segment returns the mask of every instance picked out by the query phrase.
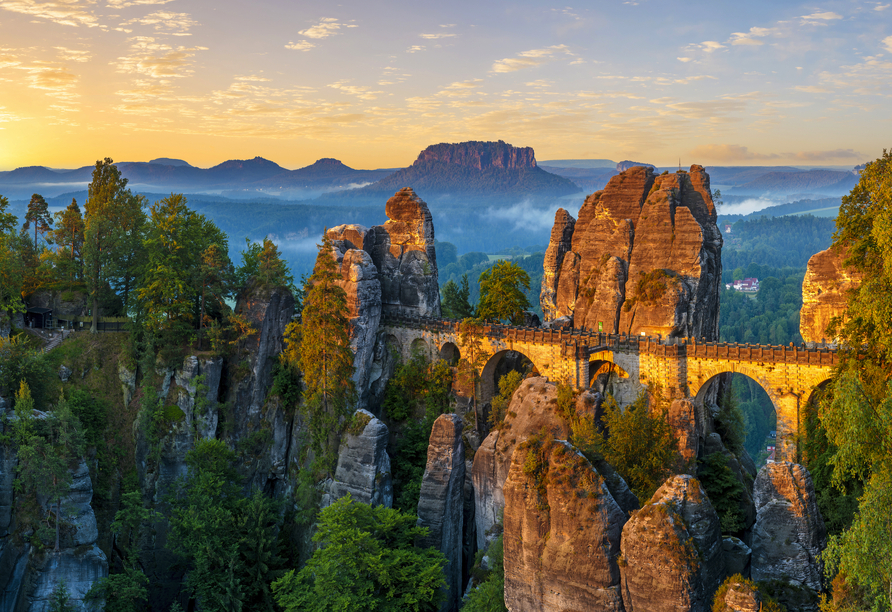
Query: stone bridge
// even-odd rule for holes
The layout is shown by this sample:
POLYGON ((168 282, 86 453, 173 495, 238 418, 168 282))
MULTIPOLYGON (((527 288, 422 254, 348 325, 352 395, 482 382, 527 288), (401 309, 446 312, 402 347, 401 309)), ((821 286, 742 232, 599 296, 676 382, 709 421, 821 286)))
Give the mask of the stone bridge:
MULTIPOLYGON (((629 404, 645 386, 659 385, 671 397, 693 397, 701 404, 715 377, 726 373, 742 373, 760 384, 773 403, 777 416, 777 459, 796 461, 800 413, 817 389, 830 379, 839 359, 836 352, 826 347, 809 349, 793 346, 749 345, 712 342, 698 342, 693 339, 618 335, 579 330, 552 330, 485 323, 467 341, 477 343, 486 359, 481 371, 481 401, 488 401, 495 393, 500 364, 509 352, 518 353, 530 361, 535 371, 553 381, 566 380, 577 388, 587 388, 595 384, 603 385, 623 404, 629 404)), ((433 360, 441 358, 454 363, 469 349, 462 344, 458 321, 389 315, 382 320, 381 329, 387 343, 407 359, 416 351, 433 360)))

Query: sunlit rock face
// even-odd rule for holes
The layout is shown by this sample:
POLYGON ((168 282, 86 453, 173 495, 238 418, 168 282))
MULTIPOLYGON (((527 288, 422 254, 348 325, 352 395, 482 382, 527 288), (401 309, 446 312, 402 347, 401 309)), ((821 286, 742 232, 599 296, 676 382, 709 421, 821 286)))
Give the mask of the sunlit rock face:
POLYGON ((384 225, 374 226, 369 230, 370 238, 366 238, 366 247, 378 271, 381 284, 381 296, 384 313, 440 317, 440 304, 437 267, 434 240, 434 227, 432 217, 427 205, 411 188, 407 187, 400 190, 386 202, 386 213, 389 219, 384 225))
POLYGON ((559 612, 567 610, 623 611, 618 560, 622 528, 628 517, 615 501, 598 471, 569 443, 562 441, 548 441, 542 446, 521 446, 514 452, 504 490, 505 502, 504 521, 505 605, 513 612, 559 612))
POLYGON ((803 303, 800 313, 800 333, 804 341, 808 343, 834 342, 837 340, 828 334, 827 328, 832 318, 844 316, 847 308, 847 293, 860 285, 862 278, 860 274, 842 265, 848 254, 836 247, 831 247, 812 256, 809 260, 802 287, 803 303))
POLYGON ((722 237, 716 223, 716 213, 710 190, 709 176, 701 166, 695 165, 688 171, 656 176, 651 167, 633 167, 612 178, 605 189, 587 197, 574 224, 567 213, 557 215, 546 259, 540 300, 546 321, 571 316, 574 327, 618 333, 717 338, 722 237), (567 233, 573 234, 568 248, 567 233))
POLYGON ((820 590, 823 567, 820 556, 827 543, 826 529, 818 506, 811 475, 804 466, 788 462, 781 462, 767 465, 760 470, 754 486, 754 497, 757 515, 752 537, 752 559, 751 574, 754 581, 779 580, 816 590, 820 590))

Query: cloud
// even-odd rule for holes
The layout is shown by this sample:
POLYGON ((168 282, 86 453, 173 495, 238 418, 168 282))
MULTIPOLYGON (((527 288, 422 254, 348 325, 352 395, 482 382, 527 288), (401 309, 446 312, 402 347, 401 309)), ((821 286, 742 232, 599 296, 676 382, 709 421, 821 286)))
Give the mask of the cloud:
POLYGON ((891 6, 890 4, 879 4, 873 8, 874 11, 883 11, 891 6))
POLYGON ((118 72, 143 74, 155 78, 181 78, 192 74, 191 64, 196 52, 209 50, 205 47, 186 47, 180 46, 175 48, 165 44, 156 43, 153 37, 133 37, 134 43, 131 48, 136 52, 131 55, 119 57, 116 63, 118 72))
POLYGON ((0 48, 0 69, 4 68, 17 66, 21 63, 17 54, 15 54, 13 49, 4 48, 0 48))
POLYGON ((142 17, 133 19, 120 24, 122 27, 136 24, 153 26, 157 30, 176 30, 178 35, 187 35, 189 29, 197 24, 188 13, 176 13, 165 11, 158 11, 142 17))
MULTIPOLYGON (((77 0, 54 0, 43 2, 36 0, 3 0, 0 4, 0 9, 45 19, 61 25, 95 27, 99 25, 98 17, 91 11, 77 0)), ((86 5, 92 4, 89 2, 82 2, 86 5)))
POLYGON ((322 18, 319 23, 307 29, 299 31, 299 34, 312 39, 321 39, 338 34, 341 28, 353 28, 358 26, 353 24, 341 23, 335 18, 322 18))
POLYGON ((705 161, 720 162, 732 162, 762 160, 772 160, 780 157, 776 154, 761 154, 749 151, 746 146, 736 145, 729 145, 709 144, 699 146, 690 151, 691 156, 705 161))
POLYGON ((60 52, 59 54, 62 60, 82 63, 90 60, 92 56, 91 56, 89 51, 78 50, 74 50, 63 47, 53 47, 60 52))
POLYGON ((802 25, 828 25, 829 22, 844 18, 835 12, 827 12, 813 13, 809 15, 801 16, 802 21, 801 22, 802 25))
POLYGON ((701 50, 706 53, 712 53, 717 50, 727 48, 720 43, 716 41, 704 41, 703 43, 697 44, 692 45, 692 46, 701 50))
POLYGON ((384 93, 381 91, 371 91, 370 87, 349 85, 347 81, 342 80, 328 85, 328 87, 336 89, 350 95, 355 96, 362 100, 373 100, 377 98, 377 94, 384 93))
POLYGON ((4 106, 0 106, 0 123, 16 121, 20 120, 20 117, 12 113, 8 112, 4 106))
POLYGON ((750 198, 738 203, 730 204, 722 204, 717 207, 717 213, 720 215, 737 215, 735 214, 745 215, 762 210, 770 206, 774 206, 778 204, 776 201, 760 198, 750 198))
POLYGON ((519 203, 505 208, 491 208, 482 214, 483 218, 495 223, 502 228, 511 223, 510 231, 540 232, 549 230, 554 223, 555 208, 548 207, 544 208, 536 207, 528 200, 524 200, 519 203))
POLYGON ((747 32, 738 32, 732 33, 731 38, 727 42, 733 46, 740 45, 759 46, 765 44, 760 39, 776 32, 776 30, 772 28, 753 27, 747 32))
POLYGON ((890 35, 882 40, 882 43, 886 50, 892 53, 892 35, 890 35))
POLYGON ((107 6, 113 8, 126 8, 141 5, 162 5, 174 1, 172 0, 107 0, 107 6))
POLYGON ((270 82, 271 79, 259 76, 253 75, 247 76, 238 76, 234 77, 234 81, 251 82, 270 82))
POLYGON ((414 53, 425 50, 426 48, 425 46, 421 45, 414 45, 409 47, 406 51, 408 53, 414 53))
POLYGON ((509 73, 537 66, 554 60, 557 54, 573 55, 565 44, 561 44, 539 49, 535 49, 519 53, 518 57, 499 60, 494 63, 491 72, 498 73, 509 73))
POLYGON ((285 45, 285 48, 293 50, 306 51, 315 47, 315 44, 311 42, 306 40, 295 42, 292 41, 285 45))
POLYGON ((454 33, 435 33, 433 34, 420 34, 419 36, 424 39, 432 40, 446 38, 453 38, 459 36, 454 33))
POLYGON ((851 149, 836 149, 825 151, 804 151, 793 154, 794 158, 800 161, 811 162, 820 162, 836 160, 862 160, 865 156, 851 149))
POLYGON ((688 57, 677 57, 677 60, 682 62, 684 63, 691 62, 692 60, 692 58, 688 57))
POLYGON ((793 89, 807 93, 831 93, 831 90, 824 88, 816 86, 795 86, 793 89))

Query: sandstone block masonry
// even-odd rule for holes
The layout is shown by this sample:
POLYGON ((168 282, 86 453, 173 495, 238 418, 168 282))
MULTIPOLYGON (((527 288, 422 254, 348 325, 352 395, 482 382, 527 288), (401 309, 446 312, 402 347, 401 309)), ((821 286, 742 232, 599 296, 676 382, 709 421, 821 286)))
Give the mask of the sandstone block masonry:
POLYGON ((651 167, 633 167, 612 178, 605 189, 587 197, 576 221, 563 208, 557 212, 551 239, 546 255, 540 301, 546 321, 571 316, 574 327, 606 332, 706 338, 714 341, 718 336, 718 287, 721 280, 721 233, 716 225, 716 213, 710 190, 709 176, 700 165, 692 165, 689 171, 656 176, 651 167))

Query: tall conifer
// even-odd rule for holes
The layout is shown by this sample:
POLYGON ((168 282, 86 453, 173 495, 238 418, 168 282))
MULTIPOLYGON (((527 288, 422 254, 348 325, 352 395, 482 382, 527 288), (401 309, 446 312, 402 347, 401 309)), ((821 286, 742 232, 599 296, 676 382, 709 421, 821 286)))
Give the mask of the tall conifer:
POLYGON ((313 273, 309 280, 302 317, 302 329, 299 359, 305 387, 303 411, 308 418, 313 445, 327 467, 332 463, 337 449, 338 437, 343 421, 352 411, 356 398, 355 386, 352 379, 354 354, 350 346, 350 324, 346 292, 337 284, 340 279, 332 252, 332 245, 327 236, 323 236, 313 273))

